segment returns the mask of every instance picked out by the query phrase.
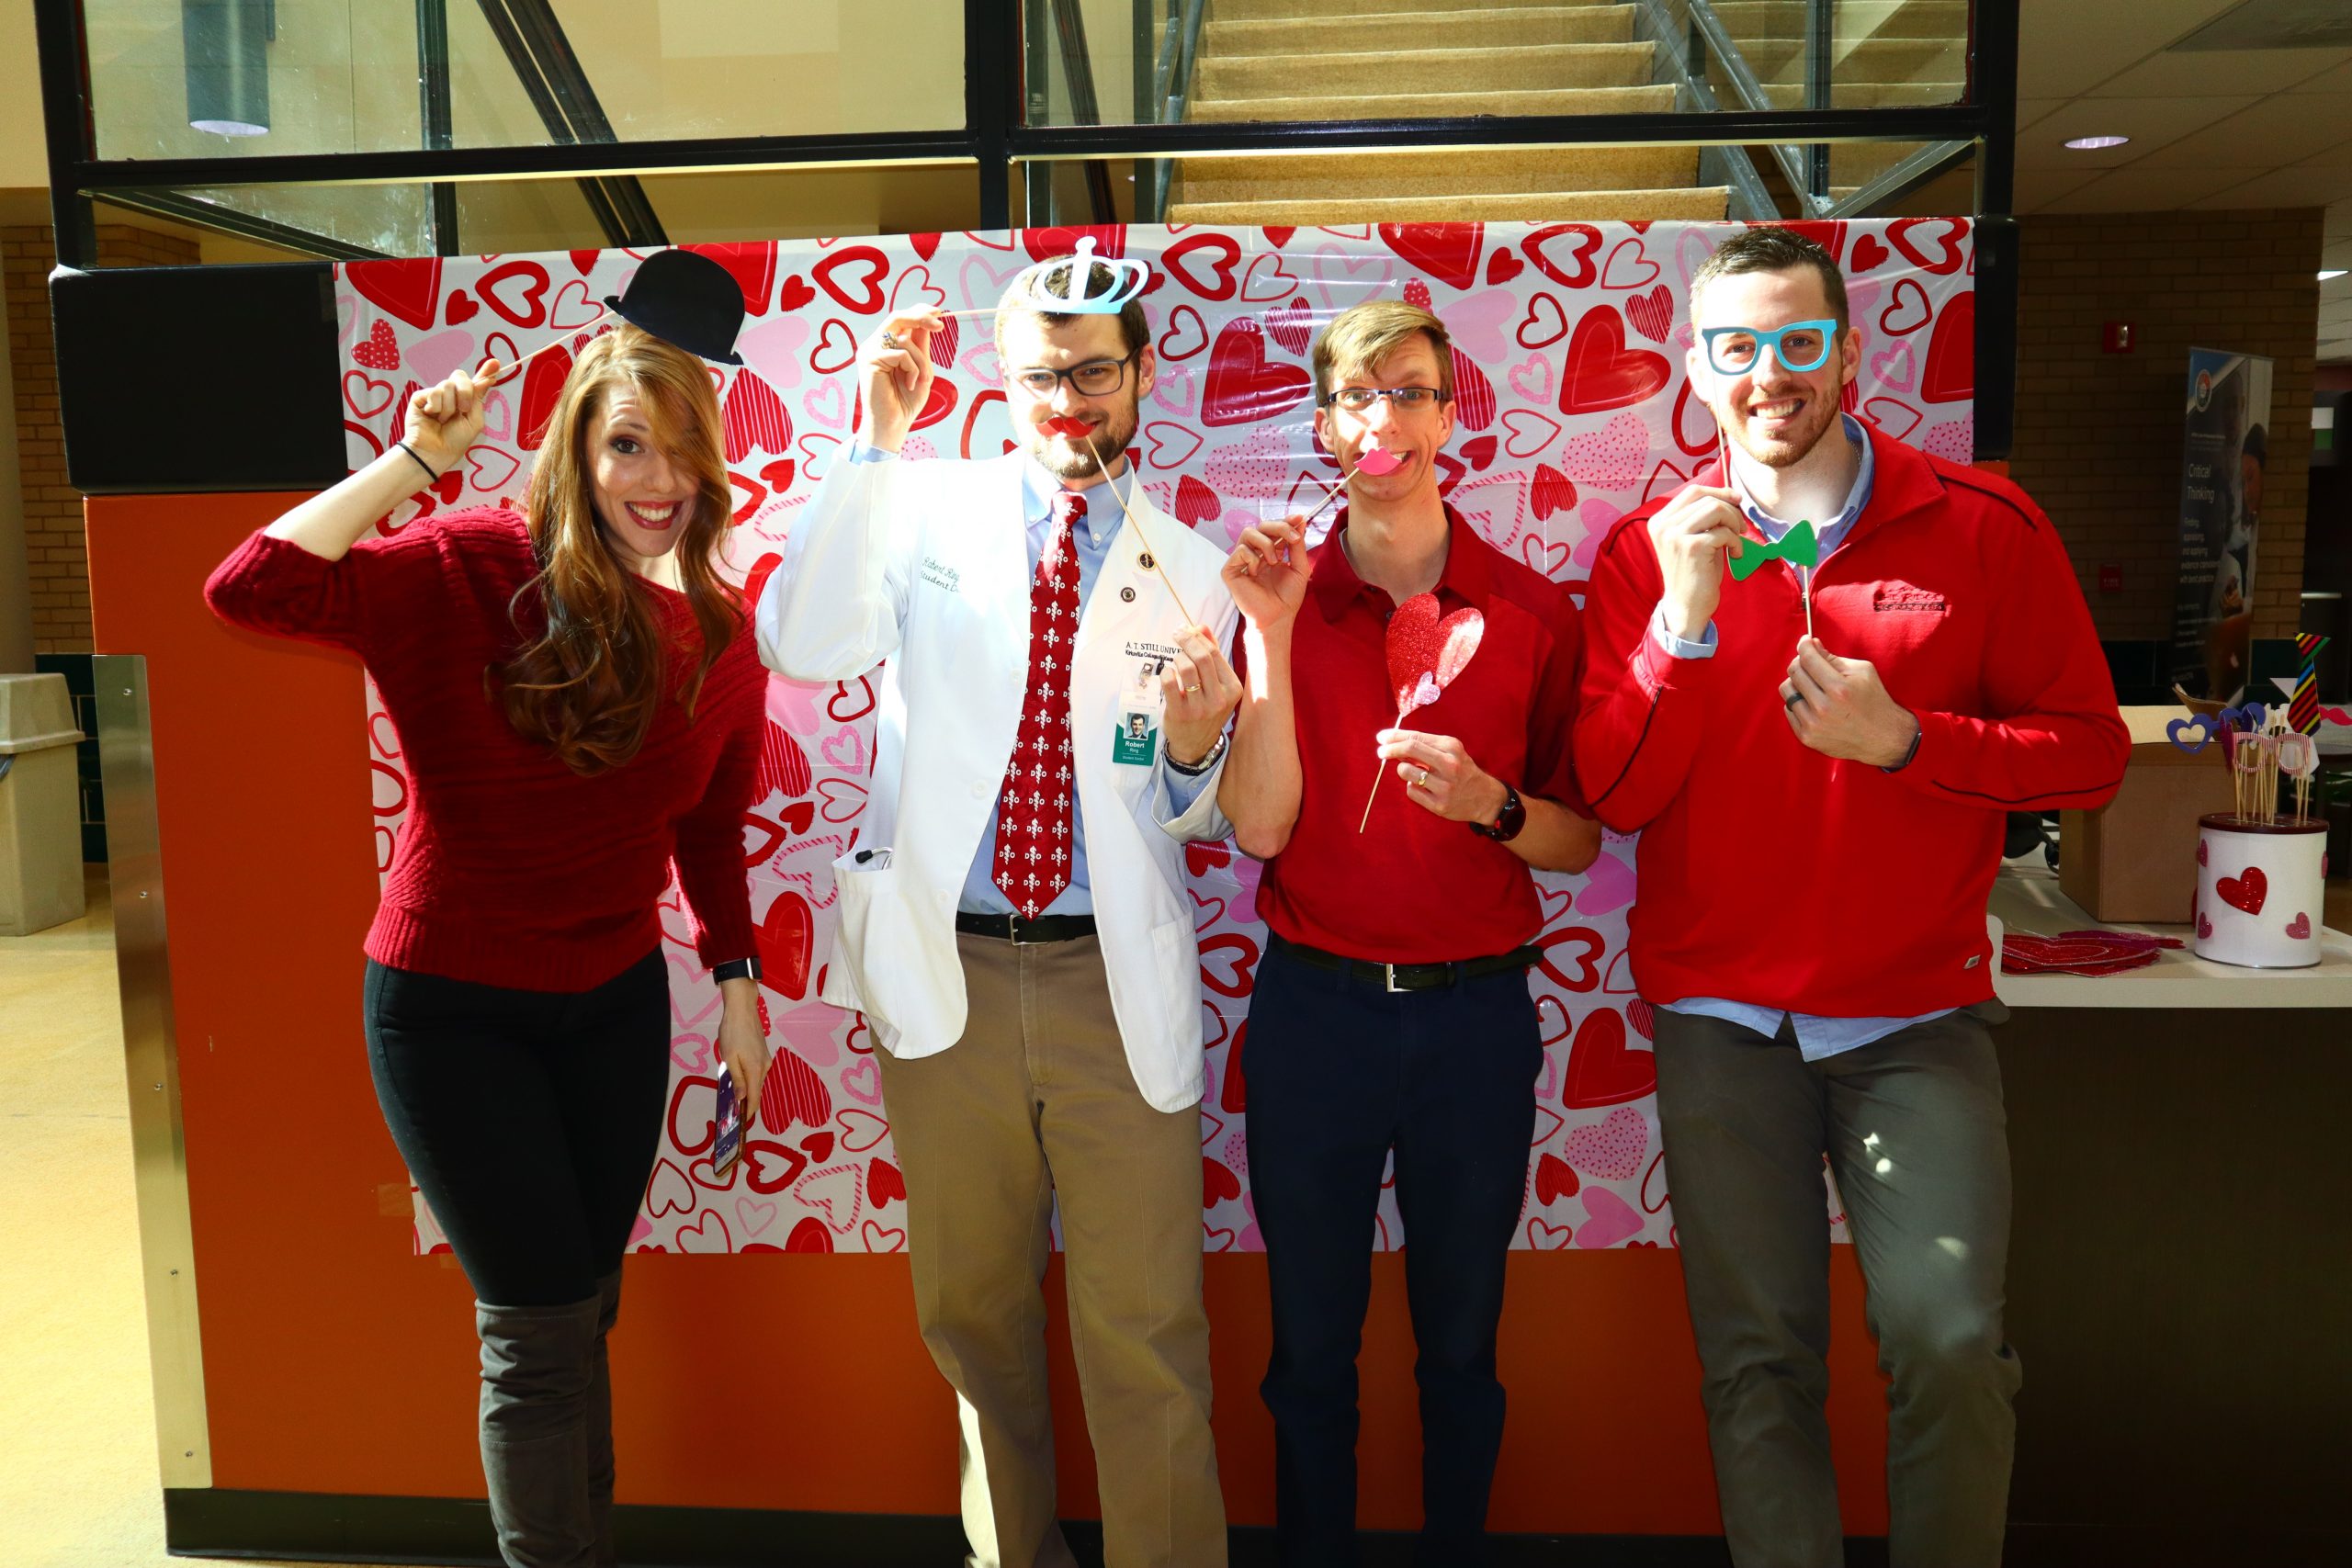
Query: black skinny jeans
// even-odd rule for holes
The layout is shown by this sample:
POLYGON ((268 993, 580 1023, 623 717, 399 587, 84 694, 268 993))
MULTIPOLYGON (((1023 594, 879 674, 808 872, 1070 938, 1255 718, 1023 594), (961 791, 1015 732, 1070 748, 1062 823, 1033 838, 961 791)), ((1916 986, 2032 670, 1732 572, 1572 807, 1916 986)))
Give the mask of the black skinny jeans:
POLYGON ((368 964, 363 1017, 374 1083, 391 1134, 481 1303, 500 1306, 560 1305, 595 1296, 598 1280, 618 1268, 657 1154, 668 1078, 670 1019, 666 962, 658 948, 616 978, 582 993, 543 993, 481 985, 368 964))

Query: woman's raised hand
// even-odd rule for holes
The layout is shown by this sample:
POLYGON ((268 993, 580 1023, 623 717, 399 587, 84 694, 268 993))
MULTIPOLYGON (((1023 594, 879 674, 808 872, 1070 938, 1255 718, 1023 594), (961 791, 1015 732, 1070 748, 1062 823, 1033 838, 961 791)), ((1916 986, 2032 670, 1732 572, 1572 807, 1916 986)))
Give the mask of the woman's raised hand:
POLYGON ((433 388, 421 389, 412 396, 405 412, 403 440, 437 473, 445 473, 460 459, 481 435, 484 423, 483 401, 503 369, 498 361, 492 357, 471 373, 460 370, 433 388))

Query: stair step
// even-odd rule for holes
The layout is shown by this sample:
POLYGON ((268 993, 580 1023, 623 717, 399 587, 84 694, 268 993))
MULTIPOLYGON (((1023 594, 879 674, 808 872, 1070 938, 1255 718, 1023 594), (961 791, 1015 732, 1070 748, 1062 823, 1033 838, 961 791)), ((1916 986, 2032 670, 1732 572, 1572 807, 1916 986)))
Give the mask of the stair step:
MULTIPOLYGON (((1837 84, 1962 79, 1966 72, 1965 38, 1877 38, 1849 43, 1838 42, 1832 51, 1832 77, 1837 84)), ((1805 45, 1794 38, 1744 41, 1741 51, 1751 71, 1763 82, 1803 83, 1806 67, 1805 45)))
MULTIPOLYGON (((1964 85, 1959 82, 1874 83, 1840 81, 1835 84, 1832 103, 1836 108, 1851 108, 1945 105, 1960 102, 1964 96, 1964 85)), ((1798 109, 1806 107, 1806 88, 1803 84, 1764 84, 1768 100, 1777 109, 1798 109)))
POLYGON ((1358 197, 1282 201, 1171 204, 1167 220, 1172 223, 1308 226, 1374 221, 1495 221, 1570 220, 1723 219, 1727 212, 1727 189, 1718 186, 1635 190, 1532 192, 1401 197, 1358 197))
MULTIPOLYGON (((1853 40, 1876 35, 1964 39, 1970 28, 1970 0, 1843 0, 1837 7, 1834 33, 1840 40, 1853 40)), ((1713 8, 1735 40, 1745 46, 1750 40, 1770 38, 1804 39, 1809 25, 1809 0, 1717 0, 1713 8)))
POLYGON ((1408 51, 1336 52, 1245 59, 1203 59, 1196 73, 1195 91, 1200 97, 1224 99, 1298 96, 1303 86, 1319 89, 1318 96, 1387 95, 1453 91, 1471 85, 1482 92, 1641 85, 1649 83, 1654 50, 1648 42, 1615 44, 1569 44, 1501 49, 1430 46, 1408 51))
POLYGON ((1594 192, 1688 186, 1697 178, 1698 150, 1688 147, 1592 147, 1566 149, 1380 151, 1301 156, 1186 159, 1180 164, 1180 199, 1190 204, 1314 200, 1370 200, 1391 197, 1430 197, 1459 193, 1513 195, 1575 189, 1594 192))
POLYGON ((1203 62, 1268 56, 1317 54, 1333 51, 1417 51, 1424 49, 1511 48, 1550 44, 1632 42, 1632 7, 1553 5, 1541 7, 1497 7, 1454 10, 1433 15, 1399 12, 1343 17, 1211 22, 1204 30, 1201 45, 1203 62))
POLYGON ((1555 9, 1566 7, 1605 10, 1628 9, 1624 0, 1216 0, 1214 8, 1216 22, 1306 20, 1393 14, 1419 16, 1452 11, 1498 9, 1555 9))
POLYGON ((1676 90, 1668 85, 1643 86, 1569 87, 1544 90, 1411 92, 1252 98, 1203 98, 1192 104, 1188 118, 1196 121, 1227 123, 1281 119, 1340 120, 1671 111, 1676 90))

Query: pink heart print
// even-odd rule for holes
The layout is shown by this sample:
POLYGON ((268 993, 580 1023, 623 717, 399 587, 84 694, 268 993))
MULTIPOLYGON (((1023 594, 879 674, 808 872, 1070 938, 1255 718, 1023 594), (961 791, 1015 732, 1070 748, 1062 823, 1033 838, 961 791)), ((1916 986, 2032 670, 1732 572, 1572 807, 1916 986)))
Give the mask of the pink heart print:
POLYGON ((2286 929, 2286 933, 2290 939, 2300 941, 2312 939, 2312 928, 2307 912, 2299 912, 2286 929))
POLYGON ((1453 682, 1476 653, 1484 635, 1483 613, 1467 605, 1440 619, 1435 593, 1427 592, 1413 596, 1396 607, 1388 623, 1385 637, 1386 658, 1399 718, 1433 701, 1453 682))

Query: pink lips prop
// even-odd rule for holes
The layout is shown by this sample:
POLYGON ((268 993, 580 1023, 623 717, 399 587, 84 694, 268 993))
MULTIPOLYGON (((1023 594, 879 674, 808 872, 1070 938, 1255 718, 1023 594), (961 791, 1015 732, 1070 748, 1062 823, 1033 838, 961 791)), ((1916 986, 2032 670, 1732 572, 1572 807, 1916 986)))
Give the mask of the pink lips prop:
POLYGON ((1398 454, 1384 448, 1368 448, 1361 453, 1353 472, 1379 478, 1394 472, 1403 466, 1404 458, 1398 454))

